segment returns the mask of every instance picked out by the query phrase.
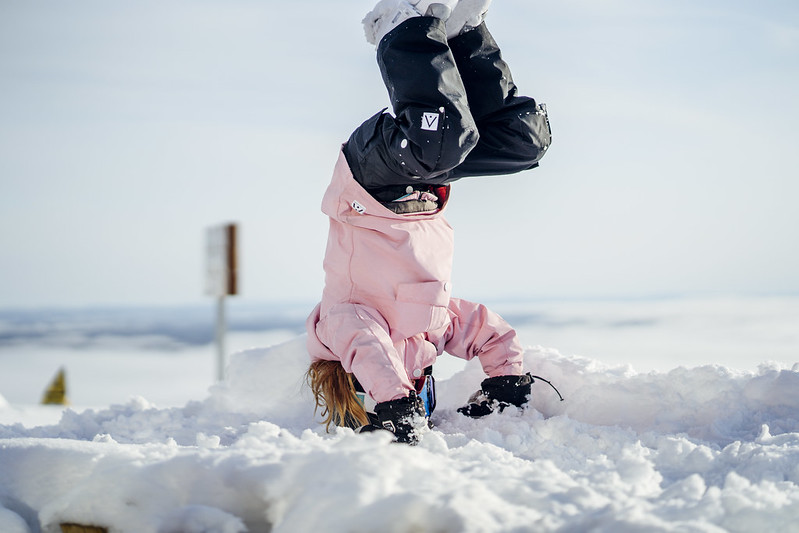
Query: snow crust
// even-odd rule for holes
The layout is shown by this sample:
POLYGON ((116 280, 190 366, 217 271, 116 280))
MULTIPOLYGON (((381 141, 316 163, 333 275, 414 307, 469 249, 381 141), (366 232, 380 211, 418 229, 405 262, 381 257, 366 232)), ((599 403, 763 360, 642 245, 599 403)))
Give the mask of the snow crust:
MULTIPOLYGON (((60 522, 102 525, 121 532, 163 532, 428 531, 461 532, 538 531, 799 531, 799 371, 765 363, 753 372, 734 371, 721 366, 683 367, 666 372, 637 373, 629 367, 608 367, 586 358, 565 356, 554 350, 537 346, 526 350, 526 367, 556 384, 566 400, 562 403, 545 383, 535 382, 531 409, 471 420, 454 412, 483 379, 479 364, 471 364, 438 383, 439 404, 433 419, 437 427, 426 433, 418 447, 393 444, 387 434, 357 435, 341 428, 329 435, 318 425, 303 377, 307 362, 303 336, 276 346, 244 351, 232 356, 226 381, 211 388, 206 398, 178 407, 160 408, 141 398, 99 410, 65 411, 57 425, 30 427, 17 424, 0 426, 0 532, 56 532, 60 522)), ((0 399, 0 409, 11 408, 0 399)))

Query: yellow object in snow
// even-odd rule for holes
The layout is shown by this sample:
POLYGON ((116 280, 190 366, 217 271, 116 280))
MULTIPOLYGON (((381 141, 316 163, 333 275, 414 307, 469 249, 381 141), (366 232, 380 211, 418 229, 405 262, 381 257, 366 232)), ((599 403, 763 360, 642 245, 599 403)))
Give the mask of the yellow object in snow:
POLYGON ((66 397, 66 385, 65 372, 63 368, 61 368, 47 389, 42 400, 42 404, 47 405, 67 405, 68 401, 66 397))

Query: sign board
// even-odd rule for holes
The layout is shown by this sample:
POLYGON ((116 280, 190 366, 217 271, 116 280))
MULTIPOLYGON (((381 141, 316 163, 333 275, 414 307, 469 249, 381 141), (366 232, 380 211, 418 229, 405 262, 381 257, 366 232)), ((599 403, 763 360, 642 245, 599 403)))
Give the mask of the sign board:
POLYGON ((237 228, 235 224, 225 224, 208 228, 206 234, 206 295, 220 297, 238 294, 237 263, 237 228))

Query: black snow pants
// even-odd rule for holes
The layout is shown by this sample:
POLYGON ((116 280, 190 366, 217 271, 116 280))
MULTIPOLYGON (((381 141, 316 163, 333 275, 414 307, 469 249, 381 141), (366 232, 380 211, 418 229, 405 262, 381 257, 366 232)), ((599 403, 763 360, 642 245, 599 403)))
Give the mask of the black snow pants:
POLYGON ((392 104, 393 116, 384 109, 356 128, 344 147, 344 154, 356 180, 367 190, 406 184, 445 184, 464 177, 509 174, 536 167, 551 142, 551 134, 545 108, 530 97, 517 96, 517 89, 495 41, 484 24, 447 41, 444 23, 435 17, 414 17, 401 24, 382 39, 377 49, 378 64, 392 104))

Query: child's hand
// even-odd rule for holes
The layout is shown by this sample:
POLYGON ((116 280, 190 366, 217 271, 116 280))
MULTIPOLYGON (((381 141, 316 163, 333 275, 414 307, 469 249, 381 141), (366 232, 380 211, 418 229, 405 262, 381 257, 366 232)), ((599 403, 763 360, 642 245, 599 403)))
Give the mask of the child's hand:
POLYGON ((397 442, 414 445, 418 443, 420 430, 427 427, 427 419, 423 401, 416 395, 415 391, 411 391, 408 397, 393 400, 379 403, 375 406, 375 412, 383 428, 395 434, 397 442))
POLYGON ((470 417, 477 418, 488 415, 498 408, 501 413, 509 404, 520 408, 526 405, 529 399, 533 379, 529 373, 519 376, 498 376, 485 379, 481 384, 481 389, 469 398, 467 405, 458 409, 458 412, 470 417))

